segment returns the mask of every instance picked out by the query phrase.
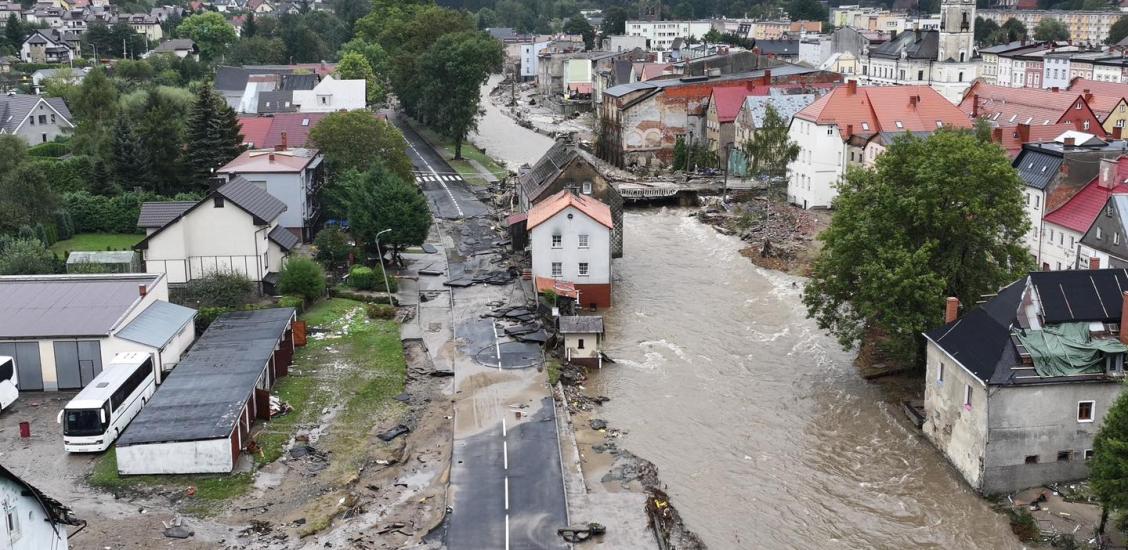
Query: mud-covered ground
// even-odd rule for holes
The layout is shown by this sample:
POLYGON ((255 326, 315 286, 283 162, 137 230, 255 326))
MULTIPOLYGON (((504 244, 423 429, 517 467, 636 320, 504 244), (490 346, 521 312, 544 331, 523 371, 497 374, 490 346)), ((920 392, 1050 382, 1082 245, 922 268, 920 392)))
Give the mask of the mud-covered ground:
POLYGON ((726 208, 708 207, 698 214, 700 220, 712 226, 721 233, 738 236, 748 244, 740 253, 756 264, 765 268, 804 276, 808 275, 821 244, 817 239, 819 233, 829 225, 831 214, 827 211, 815 211, 805 210, 786 203, 761 191, 738 193, 731 198, 726 208))

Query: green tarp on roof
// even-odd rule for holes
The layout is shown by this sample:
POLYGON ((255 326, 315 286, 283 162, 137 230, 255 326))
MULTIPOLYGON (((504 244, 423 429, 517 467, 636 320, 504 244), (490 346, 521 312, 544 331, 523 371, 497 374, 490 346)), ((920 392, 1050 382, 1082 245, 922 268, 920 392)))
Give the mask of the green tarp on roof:
POLYGON ((1016 331, 1015 335, 1030 354, 1038 376, 1047 377, 1086 374, 1100 374, 1104 372, 1105 355, 1128 352, 1128 347, 1116 339, 1091 339, 1088 323, 1063 323, 1038 330, 1016 331))

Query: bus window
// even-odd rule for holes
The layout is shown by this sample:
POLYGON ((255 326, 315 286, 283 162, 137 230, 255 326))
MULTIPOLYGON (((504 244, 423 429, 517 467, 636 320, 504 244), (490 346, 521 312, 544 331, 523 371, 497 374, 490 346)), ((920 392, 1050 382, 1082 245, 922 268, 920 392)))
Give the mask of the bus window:
POLYGON ((10 360, 0 362, 0 381, 4 381, 11 380, 14 375, 14 362, 10 360))
POLYGON ((76 409, 65 411, 64 426, 64 435, 75 436, 84 436, 99 435, 103 433, 105 428, 101 418, 104 409, 76 409))

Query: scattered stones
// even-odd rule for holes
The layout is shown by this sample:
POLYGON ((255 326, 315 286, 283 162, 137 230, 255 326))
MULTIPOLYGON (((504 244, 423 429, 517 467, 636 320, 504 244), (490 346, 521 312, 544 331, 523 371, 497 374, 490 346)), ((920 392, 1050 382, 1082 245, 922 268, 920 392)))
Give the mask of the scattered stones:
POLYGON ((589 423, 590 427, 594 430, 605 430, 607 427, 607 423, 605 420, 592 418, 589 423))

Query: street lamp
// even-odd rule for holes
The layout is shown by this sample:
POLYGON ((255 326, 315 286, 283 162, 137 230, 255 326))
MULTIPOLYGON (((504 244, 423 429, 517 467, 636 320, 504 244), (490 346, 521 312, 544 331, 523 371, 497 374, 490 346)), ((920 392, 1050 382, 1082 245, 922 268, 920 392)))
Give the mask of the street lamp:
POLYGON ((734 144, 732 141, 725 144, 725 161, 723 185, 722 196, 722 205, 726 203, 727 195, 727 181, 729 173, 731 154, 734 144))
POLYGON ((391 229, 389 228, 376 233, 375 240, 379 259, 381 267, 381 271, 384 279, 389 305, 393 305, 392 298, 385 268, 382 251, 380 247, 379 240, 380 236, 391 231, 391 229))

